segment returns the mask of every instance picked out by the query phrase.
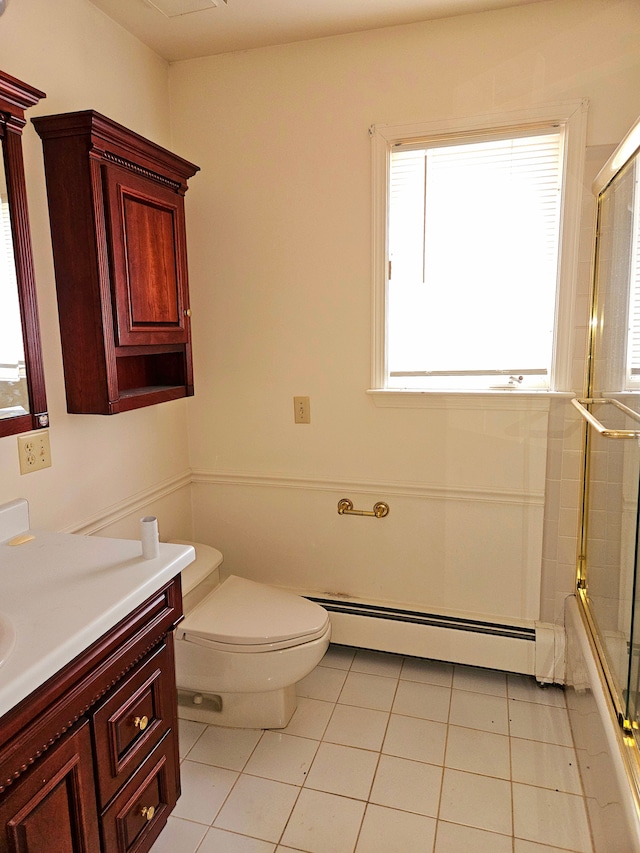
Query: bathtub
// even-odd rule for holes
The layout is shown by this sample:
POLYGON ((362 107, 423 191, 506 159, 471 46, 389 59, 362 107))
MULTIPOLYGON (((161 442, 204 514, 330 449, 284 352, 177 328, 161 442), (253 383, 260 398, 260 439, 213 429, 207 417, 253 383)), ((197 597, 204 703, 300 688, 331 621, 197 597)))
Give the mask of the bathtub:
POLYGON ((566 696, 570 722, 586 799, 594 846, 594 853, 640 853, 640 804, 638 800, 638 779, 634 785, 634 776, 637 772, 637 763, 633 758, 632 751, 637 749, 625 743, 613 709, 598 659, 579 603, 575 596, 570 596, 565 602, 565 617, 567 641, 566 696))

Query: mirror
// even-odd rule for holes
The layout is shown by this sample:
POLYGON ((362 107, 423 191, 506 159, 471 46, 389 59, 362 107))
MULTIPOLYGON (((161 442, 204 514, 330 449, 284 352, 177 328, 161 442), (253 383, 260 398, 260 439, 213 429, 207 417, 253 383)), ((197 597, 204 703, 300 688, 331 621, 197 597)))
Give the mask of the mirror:
POLYGON ((4 164, 0 162, 0 419, 9 418, 29 413, 30 409, 26 379, 26 371, 24 357, 24 345, 18 292, 7 186, 4 164))
POLYGON ((49 426, 42 361, 31 242, 28 217, 21 134, 26 121, 24 111, 44 97, 44 93, 0 71, 0 143, 2 151, 0 162, 0 437, 49 426))

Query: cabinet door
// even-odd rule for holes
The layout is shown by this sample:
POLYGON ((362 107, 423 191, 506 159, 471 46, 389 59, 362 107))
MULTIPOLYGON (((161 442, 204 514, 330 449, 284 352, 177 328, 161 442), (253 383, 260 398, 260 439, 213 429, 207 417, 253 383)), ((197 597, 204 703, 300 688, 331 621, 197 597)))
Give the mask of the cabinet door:
POLYGON ((107 228, 109 235, 110 257, 115 318, 116 346, 126 346, 186 343, 188 339, 187 302, 187 274, 183 196, 170 187, 115 166, 103 166, 107 228))
POLYGON ((0 801, 0 853, 90 853, 99 853, 100 846, 94 785, 92 771, 93 766, 89 725, 85 722, 66 736, 30 769, 24 777, 14 783, 0 801))

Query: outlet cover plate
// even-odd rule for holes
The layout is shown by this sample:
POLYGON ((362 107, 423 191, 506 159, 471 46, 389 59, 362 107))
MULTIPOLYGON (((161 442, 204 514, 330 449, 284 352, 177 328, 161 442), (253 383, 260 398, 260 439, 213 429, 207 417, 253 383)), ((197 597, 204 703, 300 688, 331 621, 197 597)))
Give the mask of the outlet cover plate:
POLYGON ((18 436, 18 448, 21 474, 25 474, 46 468, 51 466, 51 457, 49 435, 48 430, 44 430, 18 436))

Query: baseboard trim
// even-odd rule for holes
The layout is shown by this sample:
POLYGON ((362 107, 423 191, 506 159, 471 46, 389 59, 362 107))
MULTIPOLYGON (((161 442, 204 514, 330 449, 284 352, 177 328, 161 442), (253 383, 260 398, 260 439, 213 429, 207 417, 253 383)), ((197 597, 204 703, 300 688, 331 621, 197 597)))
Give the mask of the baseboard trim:
POLYGON ((332 628, 332 643, 377 651, 381 651, 452 663, 463 664, 529 675, 536 675, 536 628, 510 625, 399 609, 308 597, 323 605, 329 612, 332 628))

